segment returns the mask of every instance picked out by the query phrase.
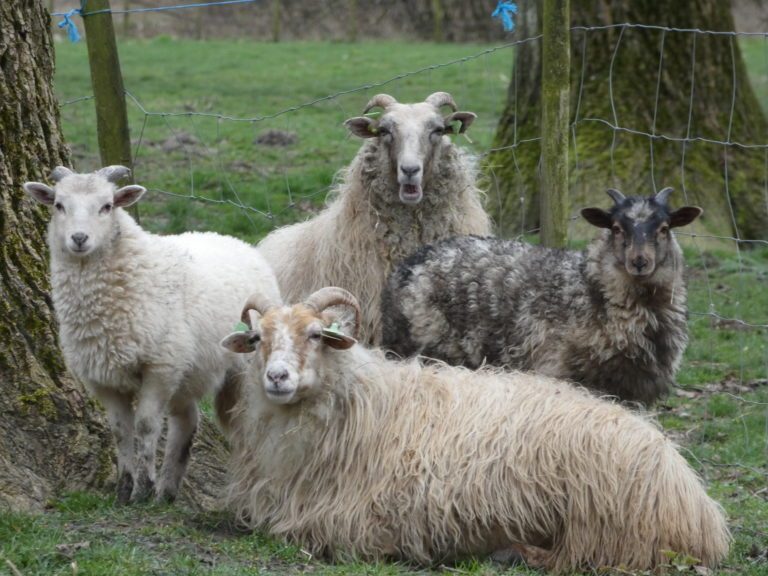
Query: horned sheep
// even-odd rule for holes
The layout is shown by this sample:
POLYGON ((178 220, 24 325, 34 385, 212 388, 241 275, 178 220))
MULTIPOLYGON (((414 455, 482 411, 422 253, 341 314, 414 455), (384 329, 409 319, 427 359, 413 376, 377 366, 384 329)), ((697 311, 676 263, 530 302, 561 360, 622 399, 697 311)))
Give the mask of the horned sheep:
POLYGON ((671 230, 690 223, 703 212, 699 207, 686 206, 673 211, 668 205, 669 187, 650 197, 626 197, 617 190, 608 191, 615 203, 609 212, 596 207, 582 210, 584 219, 605 231, 583 251, 559 250, 496 238, 459 237, 419 249, 390 276, 382 298, 383 346, 401 356, 420 355, 474 368, 486 363, 536 372, 572 381, 626 400, 650 404, 669 391, 688 341, 686 294, 683 276, 683 254, 671 230))
POLYGON ((335 200, 313 219, 276 230, 265 238, 259 247, 274 269, 284 296, 290 300, 298 300, 326 285, 338 285, 350 290, 361 300, 363 312, 362 339, 375 343, 380 337, 380 294, 387 275, 396 264, 423 244, 460 234, 490 234, 490 221, 481 204, 481 194, 475 184, 475 166, 467 154, 450 142, 449 133, 464 133, 476 117, 474 113, 458 111, 452 96, 440 91, 416 104, 400 104, 390 95, 380 94, 368 101, 364 113, 380 106, 384 111, 378 119, 365 116, 348 119, 345 123, 351 133, 366 140, 354 160, 341 174, 341 180, 334 190, 335 200), (447 116, 442 116, 439 109, 446 106, 452 110, 447 116))
POLYGON ((308 552, 337 559, 393 559, 429 565, 506 549, 530 564, 559 572, 590 567, 653 568, 666 561, 665 550, 690 555, 711 567, 728 552, 729 536, 721 507, 707 496, 701 482, 670 441, 648 419, 563 382, 540 376, 485 368, 476 372, 439 363, 423 366, 417 361, 387 361, 381 351, 365 349, 333 325, 337 305, 349 306, 361 317, 355 297, 339 288, 325 288, 311 295, 304 303, 287 307, 259 292, 250 297, 242 314, 250 329, 227 336, 222 344, 234 352, 253 353, 244 393, 229 415, 233 442, 228 501, 240 521, 301 545, 308 552))
POLYGON ((38 182, 27 182, 23 188, 35 200, 51 207, 52 215, 48 230, 53 305, 59 324, 60 344, 68 369, 102 402, 117 445, 117 496, 119 503, 149 499, 155 487, 155 454, 164 416, 169 413, 166 449, 156 491, 158 499, 175 499, 189 459, 191 445, 198 421, 197 400, 224 382, 238 378, 243 370, 243 358, 218 347, 221 336, 231 330, 244 300, 254 287, 279 298, 277 283, 267 263, 252 246, 233 238, 211 233, 189 233, 173 236, 158 236, 144 231, 125 210, 146 192, 143 186, 128 185, 118 189, 114 183, 131 172, 124 166, 111 166, 90 174, 78 174, 60 166, 53 172, 54 188, 38 182))

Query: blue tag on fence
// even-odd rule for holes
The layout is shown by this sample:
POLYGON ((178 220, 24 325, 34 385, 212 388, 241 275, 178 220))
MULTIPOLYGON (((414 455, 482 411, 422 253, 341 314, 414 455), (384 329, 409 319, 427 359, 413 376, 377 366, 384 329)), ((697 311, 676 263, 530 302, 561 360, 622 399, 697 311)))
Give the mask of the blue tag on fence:
POLYGON ((72 19, 73 16, 82 14, 81 9, 73 9, 63 15, 63 20, 57 24, 59 28, 66 28, 69 39, 72 43, 78 42, 81 38, 76 25, 72 19))

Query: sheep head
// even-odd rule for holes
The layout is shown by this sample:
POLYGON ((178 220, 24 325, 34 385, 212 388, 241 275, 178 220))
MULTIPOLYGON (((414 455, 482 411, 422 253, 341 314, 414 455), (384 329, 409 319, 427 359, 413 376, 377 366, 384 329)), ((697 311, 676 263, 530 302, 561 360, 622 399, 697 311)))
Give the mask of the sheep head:
POLYGON ((618 190, 610 189, 606 191, 615 203, 608 211, 598 208, 586 208, 581 211, 582 216, 594 226, 611 230, 607 240, 611 245, 616 265, 623 268, 630 276, 641 278, 650 278, 656 270, 658 264, 664 261, 674 241, 671 231, 672 228, 684 226, 692 222, 704 212, 701 208, 694 206, 685 206, 673 211, 668 205, 668 198, 673 189, 668 187, 655 194, 647 197, 634 196, 626 197, 618 190))
POLYGON ((276 404, 294 404, 318 392, 323 380, 322 359, 329 349, 345 351, 354 345, 360 321, 360 310, 358 302, 352 294, 340 288, 328 287, 317 291, 303 302, 292 306, 283 306, 277 303, 264 300, 263 296, 257 294, 250 297, 244 306, 242 318, 249 328, 243 332, 234 332, 222 340, 222 346, 236 353, 248 353, 256 351, 259 361, 254 363, 268 400, 276 404), (328 309, 340 306, 351 308, 355 315, 355 321, 351 336, 344 333, 338 326, 337 312, 328 309))
POLYGON ((122 166, 109 166, 88 174, 78 174, 62 165, 53 170, 51 178, 55 183, 53 187, 37 182, 28 182, 23 185, 24 189, 32 198, 41 203, 52 207, 49 239, 56 244, 50 248, 59 250, 64 254, 77 258, 83 258, 97 252, 111 239, 113 234, 114 209, 128 207, 140 199, 146 190, 142 186, 130 185, 118 189, 115 182, 130 174, 130 169, 122 166))
POLYGON ((388 156, 393 178, 398 184, 400 202, 413 205, 417 204, 423 199, 423 187, 430 176, 434 161, 440 154, 442 147, 450 145, 450 141, 444 135, 464 132, 477 116, 471 112, 457 111, 457 106, 450 94, 443 92, 437 92, 427 97, 424 102, 409 104, 400 104, 391 96, 382 93, 374 96, 365 107, 364 114, 377 107, 384 109, 379 119, 363 116, 349 119, 344 123, 351 133, 362 138, 378 138, 383 152, 388 156), (441 112, 442 107, 449 107, 451 112, 444 116, 441 112))

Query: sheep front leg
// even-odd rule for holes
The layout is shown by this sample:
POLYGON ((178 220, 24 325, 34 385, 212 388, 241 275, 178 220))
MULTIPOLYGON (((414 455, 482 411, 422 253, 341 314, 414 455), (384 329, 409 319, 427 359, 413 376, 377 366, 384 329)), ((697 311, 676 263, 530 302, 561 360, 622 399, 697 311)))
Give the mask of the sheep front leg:
POLYGON ((134 450, 134 483, 131 502, 142 502, 148 500, 153 493, 155 481, 155 459, 158 441, 162 429, 163 419, 173 392, 177 387, 178 378, 174 375, 166 373, 146 373, 144 377, 138 395, 135 417, 134 450))
POLYGON ((107 417, 115 442, 117 450, 117 478, 116 497, 118 503, 125 504, 129 502, 133 488, 134 481, 133 476, 133 463, 134 427, 133 412, 133 394, 120 392, 111 388, 99 387, 94 390, 96 396, 105 408, 107 417))
POLYGON ((188 398, 176 398, 171 401, 168 423, 168 432, 164 457, 157 489, 157 499, 170 502, 176 498, 183 477, 189 461, 192 443, 198 425, 199 415, 196 403, 188 398))

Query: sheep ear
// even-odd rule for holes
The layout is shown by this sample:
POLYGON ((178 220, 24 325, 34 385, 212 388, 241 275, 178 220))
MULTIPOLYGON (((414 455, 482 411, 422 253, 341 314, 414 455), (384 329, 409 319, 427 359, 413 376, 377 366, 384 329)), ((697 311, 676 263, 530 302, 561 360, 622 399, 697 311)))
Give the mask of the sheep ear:
POLYGON ((459 111, 448 115, 444 119, 446 127, 446 132, 460 134, 465 132, 478 116, 474 113, 470 112, 459 111), (460 122, 461 124, 457 132, 453 124, 456 121, 460 122))
POLYGON ((333 332, 328 329, 324 329, 321 333, 323 343, 332 348, 340 350, 345 350, 350 348, 356 344, 357 340, 340 332, 333 332))
POLYGON ((221 341, 221 346, 235 353, 249 353, 255 351, 260 339, 260 334, 255 331, 246 331, 244 332, 234 332, 230 334, 221 341))
POLYGON ((329 322, 329 316, 331 322, 329 326, 323 328, 321 335, 323 343, 332 348, 340 350, 345 350, 350 348, 357 343, 356 339, 344 333, 341 328, 343 321, 336 318, 334 314, 324 314, 325 320, 329 322))
POLYGON ((593 225, 599 228, 611 228, 612 224, 612 219, 610 213, 598 208, 585 208, 580 211, 583 218, 593 225))
POLYGON ((361 117, 357 117, 351 118, 345 121, 344 124, 350 133, 361 138, 370 138, 378 135, 378 131, 376 128, 376 122, 374 119, 363 116, 361 117))
POLYGON ((117 190, 114 195, 114 205, 117 207, 128 207, 138 201, 146 191, 144 187, 137 185, 128 185, 117 190))
POLYGON ((36 182, 28 182, 23 185, 23 187, 26 193, 34 199, 39 202, 46 205, 53 205, 55 198, 55 191, 45 184, 36 182))
POLYGON ((696 206, 685 206, 673 211, 670 215, 670 221, 669 226, 672 228, 684 226, 691 223, 703 213, 703 209, 696 206))

